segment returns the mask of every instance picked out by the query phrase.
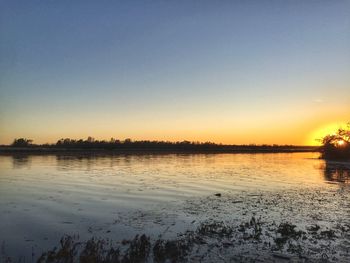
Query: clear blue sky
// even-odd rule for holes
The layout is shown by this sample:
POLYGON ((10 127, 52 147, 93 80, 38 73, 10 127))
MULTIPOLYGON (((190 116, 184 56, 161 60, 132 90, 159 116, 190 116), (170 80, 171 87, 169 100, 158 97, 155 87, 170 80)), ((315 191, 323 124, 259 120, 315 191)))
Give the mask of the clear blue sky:
POLYGON ((76 138, 90 136, 107 139, 111 137, 140 139, 193 140, 233 143, 286 143, 301 144, 305 143, 307 133, 330 123, 340 123, 350 120, 350 1, 142 1, 25 1, 1 0, 0 8, 0 143, 9 143, 16 137, 29 137, 38 142, 52 142, 62 137, 76 138))

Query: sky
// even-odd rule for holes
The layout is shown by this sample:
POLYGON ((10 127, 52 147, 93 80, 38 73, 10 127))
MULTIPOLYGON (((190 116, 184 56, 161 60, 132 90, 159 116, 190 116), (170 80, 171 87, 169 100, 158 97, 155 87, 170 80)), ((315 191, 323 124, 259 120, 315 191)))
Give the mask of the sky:
POLYGON ((309 145, 316 144, 315 137, 350 121, 350 0, 324 1, 276 1, 270 0, 244 1, 31 1, 0 0, 0 144, 9 144, 15 138, 24 137, 32 139, 37 143, 55 142, 61 138, 84 138, 92 136, 98 139, 124 138, 175 141, 181 140, 208 141, 220 143, 245 144, 255 143, 309 145))

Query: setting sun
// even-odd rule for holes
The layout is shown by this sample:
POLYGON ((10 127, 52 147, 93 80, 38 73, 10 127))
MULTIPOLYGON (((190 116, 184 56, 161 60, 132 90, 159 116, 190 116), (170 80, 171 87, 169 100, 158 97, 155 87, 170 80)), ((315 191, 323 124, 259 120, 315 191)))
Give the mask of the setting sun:
POLYGON ((338 141, 337 142, 338 147, 339 146, 343 146, 345 144, 344 140, 340 140, 338 141))
MULTIPOLYGON (((327 135, 335 135, 338 129, 346 126, 346 122, 336 122, 338 123, 333 123, 320 127, 312 132, 309 136, 306 143, 308 145, 315 145, 315 146, 323 144, 322 143, 321 139, 327 135)), ((338 145, 343 145, 344 143, 344 141, 340 142, 339 140, 338 145)))

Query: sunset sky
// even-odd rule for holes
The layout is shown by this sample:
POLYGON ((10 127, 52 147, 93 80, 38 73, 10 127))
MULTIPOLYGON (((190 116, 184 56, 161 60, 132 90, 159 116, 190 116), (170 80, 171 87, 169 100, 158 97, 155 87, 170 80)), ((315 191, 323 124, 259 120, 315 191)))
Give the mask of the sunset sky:
POLYGON ((318 143, 313 139, 350 121, 350 0, 326 1, 119 1, 24 1, 2 0, 0 4, 0 144, 7 144, 17 137, 31 138, 37 143, 54 142, 61 137, 84 138, 91 136, 100 139, 116 138, 120 139, 181 140, 210 141, 235 144, 262 143, 292 144, 301 145, 318 143))

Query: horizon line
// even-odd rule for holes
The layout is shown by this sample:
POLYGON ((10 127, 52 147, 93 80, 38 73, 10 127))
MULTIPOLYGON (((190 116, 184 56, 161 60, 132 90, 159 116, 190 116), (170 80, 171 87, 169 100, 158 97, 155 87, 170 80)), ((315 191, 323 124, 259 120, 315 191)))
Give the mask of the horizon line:
POLYGON ((12 143, 6 144, 0 144, 0 146, 13 146, 14 142, 21 139, 28 140, 29 144, 33 146, 51 146, 58 145, 61 140, 63 144, 65 140, 69 140, 70 143, 91 143, 89 144, 98 143, 115 144, 152 143, 177 144, 184 144, 186 143, 196 145, 202 145, 209 144, 219 146, 250 146, 254 147, 258 146, 263 147, 282 147, 280 146, 289 147, 320 147, 321 145, 292 144, 264 143, 243 143, 239 144, 233 143, 226 143, 209 141, 189 140, 183 139, 185 140, 161 140, 139 139, 126 138, 124 139, 119 139, 112 137, 108 140, 104 139, 96 139, 91 136, 89 136, 85 139, 80 138, 78 139, 66 137, 62 137, 55 142, 35 143, 34 144, 34 140, 24 137, 14 138, 12 143))

